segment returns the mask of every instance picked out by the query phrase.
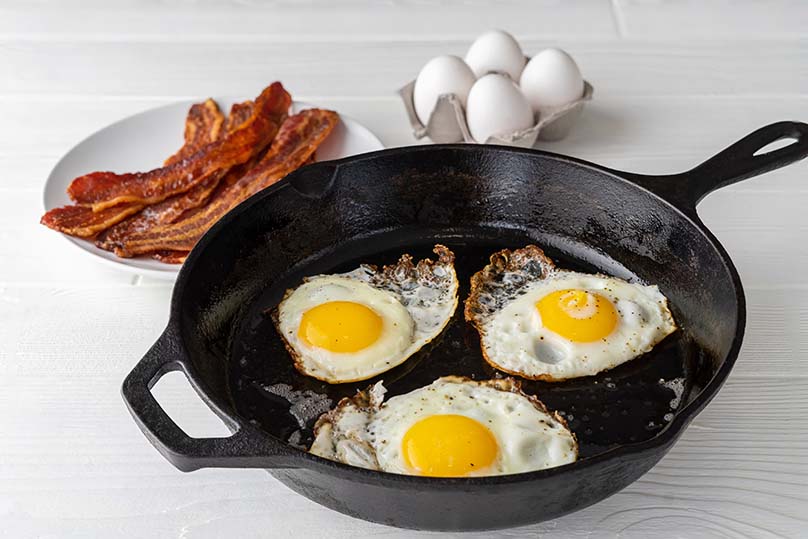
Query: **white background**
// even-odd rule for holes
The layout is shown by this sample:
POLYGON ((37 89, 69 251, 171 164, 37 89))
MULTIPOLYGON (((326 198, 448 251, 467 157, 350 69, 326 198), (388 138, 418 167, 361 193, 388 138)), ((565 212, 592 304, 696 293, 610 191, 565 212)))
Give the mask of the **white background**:
MULTIPOLYGON (((154 0, 4 0, 0 6, 0 535, 11 537, 316 537, 413 536, 412 532, 361 522, 328 510, 294 494, 261 471, 210 470, 181 474, 159 456, 133 424, 119 396, 120 382, 166 324, 171 286, 99 265, 39 223, 43 181, 58 158, 86 135, 126 115, 180 99, 212 95, 253 96, 271 80, 281 79, 296 98, 332 107, 368 125, 389 147, 413 143, 396 91, 428 58, 441 53, 463 54, 474 35, 493 26, 507 29, 519 36, 528 54, 551 44, 570 50, 597 91, 575 132, 565 141, 541 146, 624 170, 649 173, 677 172, 698 163, 755 128, 782 119, 808 120, 808 3, 797 0, 654 1, 468 0, 231 1, 154 0)), ((749 321, 742 354, 726 386, 658 466, 631 487, 602 503, 555 521, 502 533, 509 537, 799 537, 808 531, 808 166, 803 163, 727 188, 708 197, 698 209, 737 263, 748 295, 749 321)), ((156 390, 163 403, 192 435, 224 432, 177 375, 163 380, 156 390)))

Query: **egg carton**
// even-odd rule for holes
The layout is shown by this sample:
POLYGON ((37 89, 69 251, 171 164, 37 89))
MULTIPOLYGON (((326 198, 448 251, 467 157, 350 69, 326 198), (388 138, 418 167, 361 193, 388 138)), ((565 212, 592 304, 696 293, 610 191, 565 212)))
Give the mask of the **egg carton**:
MULTIPOLYGON (((402 98, 416 139, 427 137, 436 143, 476 142, 470 134, 461 102, 455 94, 444 94, 440 96, 426 126, 421 123, 414 109, 413 96, 415 81, 413 80, 399 90, 399 94, 402 98)), ((579 117, 585 103, 593 98, 593 86, 584 80, 584 92, 580 98, 563 106, 555 108, 541 115, 538 122, 532 127, 505 135, 490 136, 484 143, 531 148, 537 140, 550 141, 557 141, 567 136, 579 117)))

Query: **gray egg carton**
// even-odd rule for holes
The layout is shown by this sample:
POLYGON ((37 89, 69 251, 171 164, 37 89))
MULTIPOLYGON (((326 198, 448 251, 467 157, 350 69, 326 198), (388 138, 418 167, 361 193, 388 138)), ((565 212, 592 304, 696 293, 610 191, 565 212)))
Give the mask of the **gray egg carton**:
MULTIPOLYGON (((436 143, 476 142, 469 132, 462 104, 455 94, 444 94, 440 96, 426 126, 421 123, 414 109, 413 96, 415 81, 413 80, 398 91, 403 101, 416 139, 427 137, 436 143)), ((505 135, 491 136, 484 142, 491 144, 497 144, 531 148, 537 140, 552 141, 560 140, 567 136, 580 115, 585 102, 592 99, 593 91, 592 85, 585 81, 584 93, 579 99, 568 104, 551 110, 540 116, 538 122, 530 128, 505 135)))

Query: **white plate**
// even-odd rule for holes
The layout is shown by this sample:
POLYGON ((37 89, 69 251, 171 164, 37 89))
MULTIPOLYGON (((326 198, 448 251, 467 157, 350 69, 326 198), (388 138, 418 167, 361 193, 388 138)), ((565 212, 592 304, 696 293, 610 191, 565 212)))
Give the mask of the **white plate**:
MULTIPOLYGON (((48 177, 44 190, 44 206, 46 210, 72 203, 65 192, 69 184, 77 176, 99 170, 119 172, 147 171, 161 166, 164 160, 182 146, 185 118, 189 108, 195 101, 186 101, 151 109, 116 122, 96 132, 71 149, 56 165, 48 177)), ((330 160, 382 149, 382 143, 372 132, 354 120, 342 115, 338 124, 316 152, 316 161, 330 160)), ((120 258, 109 252, 98 248, 90 241, 63 235, 66 239, 99 261, 138 274, 173 280, 181 265, 166 264, 149 258, 120 258)), ((232 104, 243 100, 224 98, 216 98, 221 110, 226 113, 232 104)), ((291 109, 295 112, 314 106, 301 102, 294 102, 291 109)))

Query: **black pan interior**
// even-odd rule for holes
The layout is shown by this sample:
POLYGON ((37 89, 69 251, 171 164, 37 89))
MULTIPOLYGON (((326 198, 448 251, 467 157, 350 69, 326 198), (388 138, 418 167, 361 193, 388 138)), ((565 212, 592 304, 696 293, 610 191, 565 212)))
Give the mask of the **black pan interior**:
POLYGON ((221 225, 221 230, 204 248, 204 264, 195 265, 179 298, 184 341, 207 392, 224 408, 299 448, 309 446, 314 420, 341 399, 382 378, 391 396, 405 393, 450 373, 484 379, 503 375, 482 361, 477 333, 462 320, 462 305, 443 334, 404 364, 370 381, 332 386, 298 374, 265 312, 276 305, 285 290, 298 284, 302 276, 350 270, 362 263, 391 264, 405 251, 418 258, 430 255, 436 241, 455 251, 461 301, 467 296, 469 276, 483 267, 493 251, 534 243, 544 248, 560 267, 614 275, 628 280, 658 284, 669 299, 681 329, 648 354, 601 375, 559 383, 525 381, 523 388, 563 414, 578 437, 583 458, 614 447, 646 440, 661 432, 679 408, 697 395, 715 373, 734 336, 735 297, 728 269, 707 239, 679 213, 656 198, 607 173, 558 158, 500 150, 496 159, 480 159, 479 152, 437 150, 345 164, 334 179, 330 169, 304 171, 305 185, 292 183, 258 196, 248 208, 221 225), (311 196, 311 175, 329 187, 323 196, 311 196))

